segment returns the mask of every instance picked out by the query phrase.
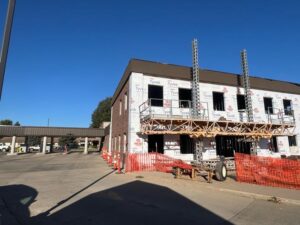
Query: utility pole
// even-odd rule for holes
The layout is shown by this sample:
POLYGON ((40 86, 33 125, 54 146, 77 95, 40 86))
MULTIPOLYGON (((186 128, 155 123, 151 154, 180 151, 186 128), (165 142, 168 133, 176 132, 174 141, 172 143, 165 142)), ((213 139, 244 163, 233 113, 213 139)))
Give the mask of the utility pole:
POLYGON ((6 19, 4 28, 4 32, 2 42, 0 58, 0 99, 1 101, 3 83, 4 79, 6 63, 7 59, 9 44, 10 40, 11 30, 13 22, 13 18, 15 6, 15 0, 9 0, 8 5, 6 19))

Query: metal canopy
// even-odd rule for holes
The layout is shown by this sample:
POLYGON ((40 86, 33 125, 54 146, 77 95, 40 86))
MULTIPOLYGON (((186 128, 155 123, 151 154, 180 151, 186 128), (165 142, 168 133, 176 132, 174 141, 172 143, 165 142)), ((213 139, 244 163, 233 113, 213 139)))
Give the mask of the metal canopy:
POLYGON ((104 135, 104 129, 98 128, 83 128, 61 127, 48 127, 28 126, 0 126, 0 136, 4 137, 7 136, 16 136, 20 137, 29 136, 40 136, 57 137, 66 136, 69 134, 71 134, 76 137, 103 137, 104 135))

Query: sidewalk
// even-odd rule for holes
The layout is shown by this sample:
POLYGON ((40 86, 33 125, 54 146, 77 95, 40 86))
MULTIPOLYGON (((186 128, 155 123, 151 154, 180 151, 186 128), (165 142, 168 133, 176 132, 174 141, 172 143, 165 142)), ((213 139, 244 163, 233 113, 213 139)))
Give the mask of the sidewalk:
POLYGON ((176 187, 183 186, 181 187, 193 186, 193 188, 204 188, 213 190, 218 191, 225 192, 237 195, 251 198, 264 200, 278 202, 291 204, 300 205, 300 190, 288 189, 275 187, 271 187, 253 184, 244 183, 238 182, 234 179, 234 176, 227 177, 226 181, 222 182, 217 181, 213 179, 213 183, 207 183, 204 179, 200 177, 193 181, 187 177, 182 179, 175 179, 173 175, 171 174, 155 172, 141 172, 139 173, 127 173, 126 176, 132 177, 141 176, 143 177, 143 181, 145 181, 162 185, 173 186, 173 188, 175 184, 176 187))
POLYGON ((300 190, 280 188, 276 187, 272 187, 260 185, 246 183, 238 182, 229 176, 225 182, 219 182, 215 181, 211 184, 206 184, 206 187, 216 189, 220 191, 229 192, 237 194, 248 197, 252 197, 257 199, 270 200, 277 200, 284 203, 288 203, 300 205, 300 190))

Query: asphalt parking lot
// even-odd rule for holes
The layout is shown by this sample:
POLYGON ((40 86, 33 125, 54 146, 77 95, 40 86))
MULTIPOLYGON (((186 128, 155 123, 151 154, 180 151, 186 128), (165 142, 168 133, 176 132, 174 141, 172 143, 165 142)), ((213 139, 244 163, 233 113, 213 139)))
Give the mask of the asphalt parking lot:
MULTIPOLYGON (((171 174, 153 173, 146 173, 116 174, 106 164, 97 153, 86 155, 78 153, 65 155, 59 154, 39 155, 33 154, 13 156, 0 155, 0 224, 73 224, 112 224, 149 225, 159 224, 163 225, 170 224, 293 224, 299 224, 300 218, 300 206, 295 204, 275 203, 270 201, 240 195, 234 192, 221 191, 226 188, 246 190, 248 187, 256 190, 256 187, 244 185, 231 181, 225 183, 215 182, 211 185, 201 181, 177 180, 171 174)), ((300 191, 273 189, 275 193, 290 193, 290 198, 297 195, 300 191)), ((257 190, 265 191, 266 189, 257 187, 257 190)))

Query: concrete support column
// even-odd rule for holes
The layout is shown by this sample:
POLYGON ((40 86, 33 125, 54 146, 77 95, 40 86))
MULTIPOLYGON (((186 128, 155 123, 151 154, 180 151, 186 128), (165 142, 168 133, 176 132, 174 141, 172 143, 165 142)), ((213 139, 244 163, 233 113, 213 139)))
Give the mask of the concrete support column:
POLYGON ((47 138, 45 135, 43 138, 43 140, 42 153, 45 154, 46 154, 47 138))
POLYGON ((27 154, 29 151, 28 140, 28 136, 26 136, 25 139, 25 146, 26 150, 25 150, 27 154))
POLYGON ((85 137, 85 143, 84 150, 84 154, 88 154, 88 137, 85 137))
POLYGON ((13 136, 12 139, 10 153, 7 155, 17 155, 17 152, 16 154, 15 150, 16 136, 13 136))
POLYGON ((50 153, 53 153, 53 145, 54 139, 55 138, 51 137, 50 144, 50 153))

